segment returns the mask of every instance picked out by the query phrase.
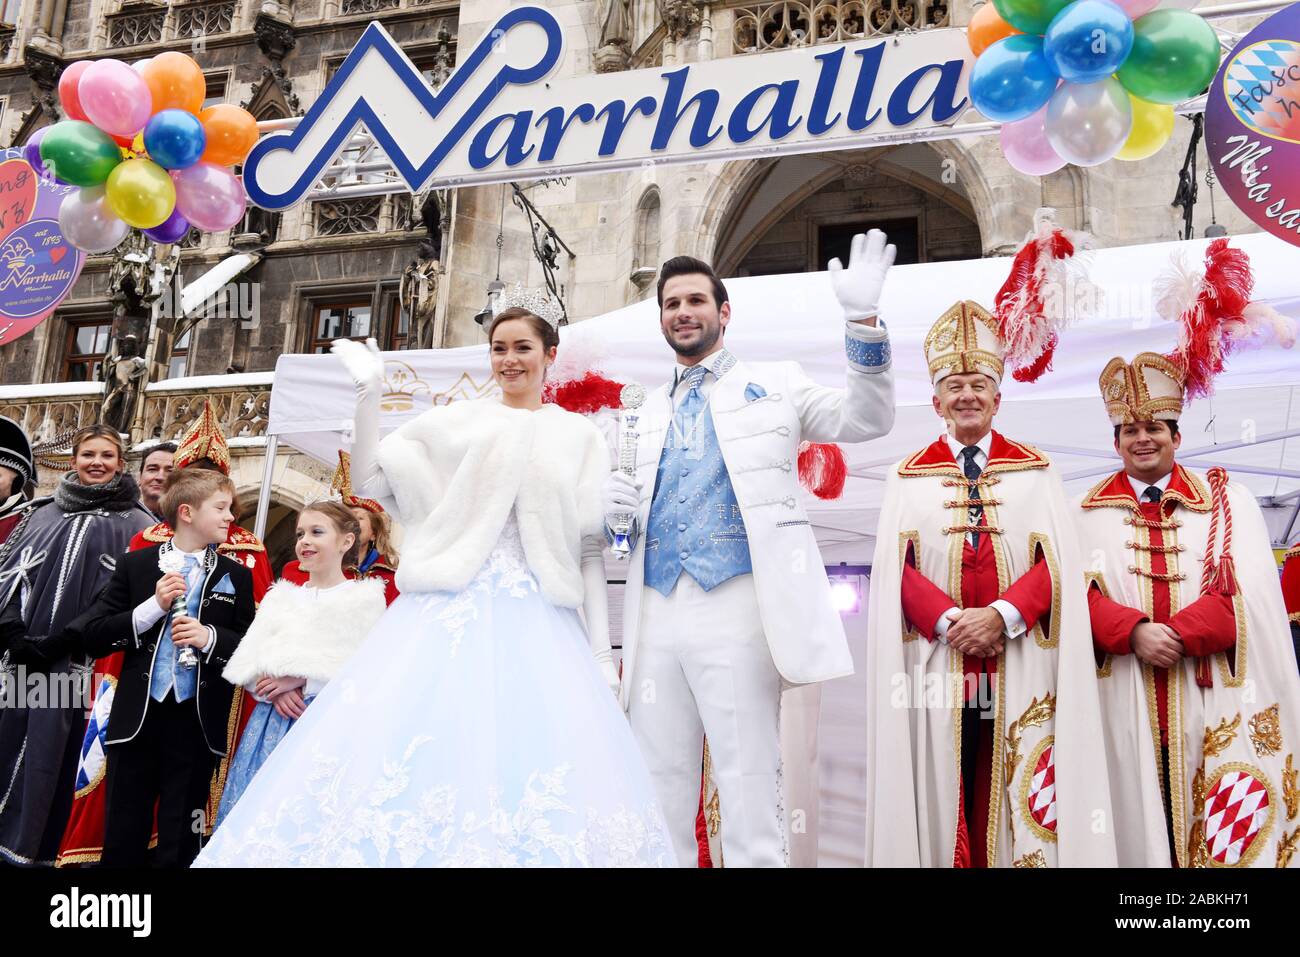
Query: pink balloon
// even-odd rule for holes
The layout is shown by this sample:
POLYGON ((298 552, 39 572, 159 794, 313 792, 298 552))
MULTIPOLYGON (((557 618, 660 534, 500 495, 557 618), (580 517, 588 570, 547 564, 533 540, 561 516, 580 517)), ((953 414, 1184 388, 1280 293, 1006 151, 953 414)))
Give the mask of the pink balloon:
POLYGON ((227 168, 201 162, 187 168, 170 171, 176 187, 176 210, 193 225, 206 232, 221 232, 235 225, 243 215, 247 204, 245 192, 239 178, 227 168))
POLYGON ((1021 173, 1033 176, 1044 176, 1065 167, 1066 161, 1057 154, 1046 137, 1044 126, 1047 110, 1045 106, 1025 119, 1003 125, 1000 130, 1000 138, 1003 155, 1011 166, 1021 173))
MULTIPOLYGON (((1135 20, 1159 6, 1160 0, 1113 0, 1117 5, 1121 7, 1131 20, 1135 20)), ((1196 0, 1191 0, 1194 4, 1196 0)))
POLYGON ((89 121, 111 135, 132 136, 145 126, 152 114, 152 98, 149 88, 142 77, 129 66, 119 60, 109 59, 92 63, 81 76, 77 86, 78 97, 89 121))

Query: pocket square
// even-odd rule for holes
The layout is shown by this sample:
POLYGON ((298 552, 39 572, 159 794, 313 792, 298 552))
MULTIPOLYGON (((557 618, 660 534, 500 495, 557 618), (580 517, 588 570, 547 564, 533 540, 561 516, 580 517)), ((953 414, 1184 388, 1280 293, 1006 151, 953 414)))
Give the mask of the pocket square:
POLYGON ((761 385, 751 382, 746 387, 744 394, 747 402, 753 402, 768 395, 761 385))
POLYGON ((221 594, 227 594, 231 595, 235 594, 235 589, 231 581, 228 572, 218 583, 213 590, 214 593, 221 594))

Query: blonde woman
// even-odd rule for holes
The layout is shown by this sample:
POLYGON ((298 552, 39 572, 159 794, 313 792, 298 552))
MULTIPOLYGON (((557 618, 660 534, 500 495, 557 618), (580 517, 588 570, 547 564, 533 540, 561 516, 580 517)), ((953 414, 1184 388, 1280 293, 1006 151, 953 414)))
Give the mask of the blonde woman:
POLYGON ((71 807, 82 740, 93 663, 65 631, 74 618, 87 609, 108 580, 134 534, 152 523, 152 517, 139 502, 139 487, 126 470, 122 438, 110 427, 95 424, 79 431, 72 440, 72 470, 65 474, 51 497, 36 499, 30 504, 0 552, 0 646, 4 651, 2 667, 17 688, 27 687, 26 675, 47 675, 50 689, 71 689, 74 693, 47 700, 18 695, 15 704, 0 709, 0 856, 8 863, 23 866, 53 866, 71 807))

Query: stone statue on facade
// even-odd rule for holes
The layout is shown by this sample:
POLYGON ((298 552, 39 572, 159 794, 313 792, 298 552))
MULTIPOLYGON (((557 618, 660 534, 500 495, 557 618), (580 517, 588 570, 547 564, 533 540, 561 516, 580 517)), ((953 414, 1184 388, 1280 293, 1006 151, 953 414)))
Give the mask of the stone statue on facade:
POLYGON ((403 270, 399 291, 401 307, 407 311, 409 322, 408 343, 417 348, 431 348, 439 285, 442 271, 441 264, 442 234, 441 209, 435 193, 430 192, 420 206, 420 218, 426 232, 417 250, 416 256, 403 270))
POLYGON ((597 9, 600 32, 593 58, 595 72, 600 73, 618 72, 627 68, 629 64, 633 28, 632 21, 631 0, 598 0, 597 9))
POLYGON ((140 344, 135 334, 128 334, 116 340, 112 351, 106 358, 103 365, 106 394, 101 406, 100 421, 122 433, 129 433, 140 389, 147 376, 147 362, 140 354, 140 344))

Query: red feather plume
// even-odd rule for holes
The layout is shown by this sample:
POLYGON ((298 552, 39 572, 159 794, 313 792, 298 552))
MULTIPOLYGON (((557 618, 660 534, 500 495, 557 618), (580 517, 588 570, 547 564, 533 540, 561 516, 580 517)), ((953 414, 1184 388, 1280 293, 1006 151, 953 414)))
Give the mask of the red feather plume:
POLYGON ((1086 234, 1057 228, 1053 222, 1053 210, 1043 208, 1036 211, 1034 230, 1014 256, 1008 278, 995 296, 995 314, 1004 351, 1004 360, 1016 381, 1033 382, 1050 369, 1060 329, 1066 324, 1071 305, 1090 288, 1077 253, 1091 247, 1091 238, 1086 234))
POLYGON ((588 415, 609 408, 618 409, 621 404, 620 395, 623 385, 596 372, 587 372, 583 377, 562 382, 548 382, 543 389, 542 402, 553 403, 568 411, 588 415))
POLYGON ((1178 347, 1167 357, 1184 372, 1184 391, 1187 399, 1212 395, 1214 377, 1223 371, 1227 357, 1251 339, 1270 336, 1286 349, 1295 342, 1294 324, 1265 304, 1251 302, 1254 281, 1248 254, 1243 250, 1231 247, 1227 238, 1213 240, 1206 249, 1203 274, 1196 274, 1177 258, 1156 283, 1156 310, 1164 319, 1178 322, 1180 329, 1178 347))
POLYGON ((843 452, 839 445, 803 442, 800 446, 798 457, 798 476, 801 484, 809 493, 822 500, 834 500, 842 496, 848 473, 847 463, 843 452))

